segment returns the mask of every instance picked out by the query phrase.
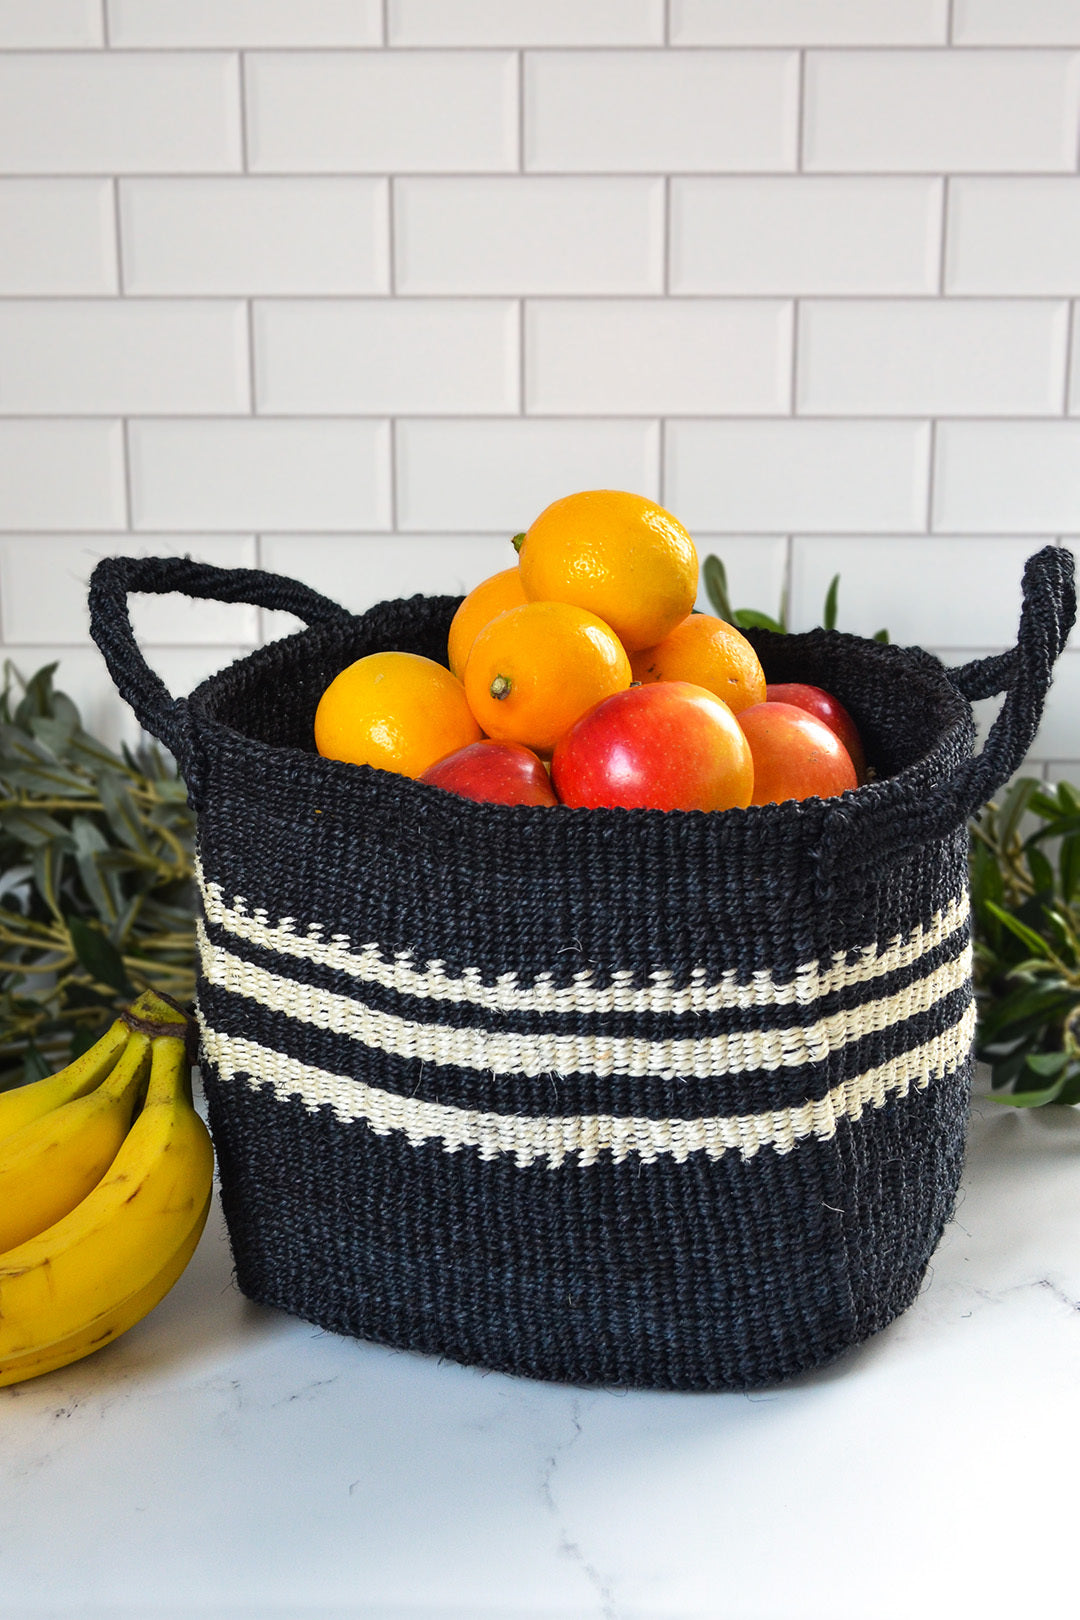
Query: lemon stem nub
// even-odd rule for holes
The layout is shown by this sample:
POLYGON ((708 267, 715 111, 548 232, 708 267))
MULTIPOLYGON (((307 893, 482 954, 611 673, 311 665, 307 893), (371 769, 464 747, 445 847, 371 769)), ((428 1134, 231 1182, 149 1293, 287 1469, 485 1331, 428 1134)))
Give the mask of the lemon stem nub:
POLYGON ((503 675, 497 675, 493 680, 490 686, 490 694, 493 699, 501 701, 509 695, 512 688, 512 683, 509 678, 503 675))
POLYGON ((526 537, 526 533, 523 531, 513 536, 511 541, 516 552, 520 553, 522 545, 526 537))

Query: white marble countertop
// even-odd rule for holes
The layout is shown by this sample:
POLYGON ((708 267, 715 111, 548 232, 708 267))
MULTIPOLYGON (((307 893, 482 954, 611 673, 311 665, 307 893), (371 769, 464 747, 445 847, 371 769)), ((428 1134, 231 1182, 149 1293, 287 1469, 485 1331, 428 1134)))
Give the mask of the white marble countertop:
POLYGON ((917 1304, 889 1330, 829 1369, 760 1395, 615 1394, 530 1383, 339 1338, 241 1299, 217 1207, 195 1259, 168 1299, 144 1322, 95 1358, 0 1393, 0 1616, 39 1620, 568 1620, 906 1620, 1076 1613, 1076 1479, 1080 1433, 1080 1111, 1025 1115, 976 1104, 962 1199, 917 1304))

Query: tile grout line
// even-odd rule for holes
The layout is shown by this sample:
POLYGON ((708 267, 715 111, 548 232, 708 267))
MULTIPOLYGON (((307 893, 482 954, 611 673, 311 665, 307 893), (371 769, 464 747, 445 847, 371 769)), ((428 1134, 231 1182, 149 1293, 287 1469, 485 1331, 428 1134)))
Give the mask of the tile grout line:
MULTIPOLYGON (((256 605, 256 645, 261 646, 266 644, 266 635, 265 608, 256 605)), ((257 532, 254 536, 255 558, 255 567, 260 570, 264 568, 262 549, 262 534, 257 532)))
POLYGON ((398 419, 392 415, 388 420, 388 440, 389 508, 388 512, 389 532, 396 535, 400 532, 398 526, 398 458, 397 431, 398 419))
POLYGON ((790 385, 789 416, 794 419, 798 416, 798 364, 801 300, 796 298, 791 301, 792 316, 791 323, 790 385))
MULTIPOLYGON (((929 404, 920 409, 854 414, 850 411, 803 411, 794 419, 789 410, 733 409, 712 412, 672 410, 554 410, 536 411, 527 418, 530 423, 594 423, 606 426, 654 423, 662 414, 673 422, 702 424, 768 426, 793 423, 815 423, 847 428, 918 425, 932 420, 989 427, 1061 426, 1061 409, 1037 412, 986 414, 967 411, 943 411, 929 404)), ((61 407, 48 410, 7 410, 0 412, 0 423, 34 423, 43 426, 61 423, 116 421, 126 412, 141 421, 160 423, 228 423, 248 419, 252 413, 246 408, 170 409, 115 406, 111 409, 90 411, 61 407)), ((305 410, 292 408, 261 411, 259 420, 284 422, 299 426, 309 422, 385 422, 395 414, 384 409, 305 410)), ((517 423, 520 419, 516 409, 469 411, 432 410, 423 407, 398 411, 401 420, 474 426, 517 423)), ((1067 423, 1080 429, 1080 422, 1070 416, 1067 423)))
MULTIPOLYGON (((691 168, 677 165, 668 169, 638 167, 630 168, 531 168, 522 172, 513 167, 408 168, 396 171, 400 180, 453 184, 464 182, 511 180, 536 177, 572 184, 589 184, 597 181, 650 182, 665 176, 692 181, 746 182, 796 179, 800 172, 792 166, 691 168)), ((154 180, 219 180, 241 177, 242 171, 233 166, 107 170, 99 168, 4 168, 0 173, 2 180, 86 180, 107 178, 116 171, 123 178, 154 180)), ((849 167, 817 167, 802 171, 805 178, 890 183, 903 180, 941 180, 942 168, 849 167)), ((1008 168, 956 168, 949 171, 953 179, 1010 184, 1033 181, 1075 181, 1076 163, 1071 166, 1008 168)), ((378 179, 386 175, 387 167, 327 167, 315 162, 300 168, 261 168, 249 171, 252 176, 275 180, 378 179)), ((13 59, 18 53, 9 51, 1 54, 13 59)), ((50 58, 63 54, 58 51, 49 51, 50 58)))
MULTIPOLYGON (((783 305, 797 298, 822 303, 938 304, 941 300, 938 292, 824 292, 790 287, 763 292, 674 292, 664 295, 653 289, 630 293, 620 290, 612 292, 523 291, 509 288, 500 292, 442 291, 401 292, 394 289, 400 302, 422 305, 426 302, 454 303, 509 303, 520 297, 549 304, 572 303, 607 304, 658 302, 662 296, 677 304, 738 304, 753 303, 783 305)), ((216 303, 241 302, 246 295, 288 304, 360 304, 386 301, 387 291, 273 291, 248 294, 237 292, 209 292, 197 288, 192 291, 139 292, 130 296, 134 302, 163 304, 183 302, 216 303)), ((1050 292, 953 293, 946 296, 949 305, 980 304, 1058 304, 1078 296, 1074 288, 1063 288, 1050 292)), ((74 290, 70 292, 0 293, 0 308, 7 304, 108 304, 116 293, 74 290)))
POLYGON ((938 297, 945 297, 949 240, 949 208, 951 196, 950 185, 950 175, 942 175, 942 194, 939 221, 939 231, 937 289, 938 297))
POLYGON ((245 300, 246 312, 247 374, 249 397, 249 415, 254 418, 257 414, 256 356, 254 312, 254 298, 250 297, 245 300))
POLYGON ((1070 410, 1070 398, 1074 348, 1076 341, 1076 300, 1069 299, 1068 308, 1065 353, 1063 403, 1062 404, 1062 414, 1067 420, 1070 410))
POLYGON ((108 0, 100 0, 101 10, 102 33, 103 45, 105 49, 110 49, 111 45, 109 16, 109 9, 108 0))
POLYGON ((926 535, 932 537, 934 533, 933 529, 938 447, 937 419, 931 418, 929 422, 929 452, 927 470, 927 482, 925 528, 926 535))
POLYGON ((120 178, 115 176, 111 180, 111 196, 113 213, 114 243, 116 258, 117 296, 124 296, 126 289, 126 280, 124 269, 121 216, 120 178))
POLYGON ((516 124, 517 146, 517 174, 525 174, 526 129, 525 124, 525 53, 522 48, 516 52, 516 60, 517 120, 516 124))
MULTIPOLYGON (((938 39, 891 42, 824 40, 801 46, 797 41, 722 42, 696 41, 672 45, 673 54, 687 57, 698 54, 722 56, 777 55, 804 48, 845 55, 913 54, 939 56, 948 54, 954 42, 938 39)), ((393 53, 403 56, 437 53, 451 55, 505 55, 519 48, 547 55, 663 54, 665 42, 651 39, 553 43, 538 41, 523 46, 501 43, 460 43, 444 41, 394 44, 393 53)), ((113 47, 127 56, 176 55, 227 55, 242 47, 267 55, 314 55, 375 56, 384 50, 383 42, 327 41, 283 44, 255 42, 243 47, 216 43, 188 44, 181 41, 113 47)), ((1076 41, 1061 42, 997 41, 966 42, 954 48, 972 55, 1015 53, 1024 56, 1051 53, 1061 55, 1075 54, 1076 41)), ((20 57, 38 53, 53 57, 87 55, 97 47, 71 44, 55 47, 35 45, 4 45, 4 53, 20 57)))
POLYGON ((386 227, 386 265, 388 296, 398 297, 396 239, 396 177, 388 174, 385 178, 386 194, 385 223, 386 227))
POLYGON ((801 48, 798 53, 798 63, 796 113, 797 118, 796 137, 795 173, 804 173, 804 141, 805 107, 806 51, 801 48))
POLYGON ((237 54, 238 95, 239 105, 241 172, 246 175, 250 172, 249 167, 247 116, 246 69, 246 53, 241 49, 237 54))
POLYGON ((518 414, 522 417, 526 416, 526 400, 527 396, 526 381, 526 299, 523 297, 518 300, 518 319, 517 324, 518 346, 518 414))
POLYGON ((130 419, 125 415, 121 420, 122 442, 122 455, 124 479, 125 533, 134 534, 133 522, 132 465, 130 430, 130 419))

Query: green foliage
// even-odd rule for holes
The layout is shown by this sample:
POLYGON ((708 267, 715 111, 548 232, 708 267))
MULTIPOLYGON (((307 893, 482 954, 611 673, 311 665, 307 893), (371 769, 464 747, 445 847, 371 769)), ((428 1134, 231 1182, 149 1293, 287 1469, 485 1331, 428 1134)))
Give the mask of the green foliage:
MULTIPOLYGON (((720 558, 710 553, 702 563, 702 576, 707 596, 717 616, 741 629, 760 628, 782 633, 789 632, 787 588, 783 591, 777 618, 752 608, 733 608, 729 594, 726 570, 720 558)), ((823 607, 821 623, 826 630, 836 629, 840 575, 834 575, 828 587, 823 607)), ((872 636, 875 641, 889 643, 888 629, 880 629, 872 636)))
POLYGON ((111 1021, 115 1008, 149 986, 185 1003, 192 998, 194 954, 192 866, 193 822, 184 785, 156 747, 117 755, 85 731, 76 705, 53 685, 54 663, 25 681, 7 664, 0 699, 0 1089, 53 1071, 93 1043, 111 1021))
POLYGON ((1022 778, 1012 785, 999 804, 989 805, 973 825, 971 866, 978 1021, 976 1052, 989 1067, 996 1100, 1018 1107, 1080 1103, 1080 793, 1065 781, 1051 788, 1032 778, 1022 778))

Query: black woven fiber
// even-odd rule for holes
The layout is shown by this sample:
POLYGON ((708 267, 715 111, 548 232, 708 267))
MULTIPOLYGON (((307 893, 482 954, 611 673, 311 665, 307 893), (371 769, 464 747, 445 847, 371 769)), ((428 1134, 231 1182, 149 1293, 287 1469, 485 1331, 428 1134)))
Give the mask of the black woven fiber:
POLYGON ((475 803, 387 773, 320 759, 311 728, 320 693, 342 666, 373 650, 403 648, 442 660, 455 599, 413 597, 354 617, 293 581, 167 559, 105 559, 91 581, 92 628, 121 692, 177 756, 197 812, 203 908, 199 926, 202 1064, 238 1281, 246 1294, 335 1330, 531 1377, 597 1385, 749 1390, 821 1364, 882 1328, 913 1300, 952 1208, 962 1165, 973 1022, 967 882, 967 818, 1023 761, 1075 609, 1070 553, 1050 546, 1028 561, 1017 649, 952 673, 927 654, 829 633, 754 637, 770 680, 804 679, 832 690, 852 711, 880 780, 840 797, 715 814, 510 807, 475 803), (177 590, 299 612, 313 627, 250 655, 177 703, 147 668, 130 632, 127 592, 177 590), (1005 704, 981 754, 974 756, 970 698, 1006 688, 1005 704))

